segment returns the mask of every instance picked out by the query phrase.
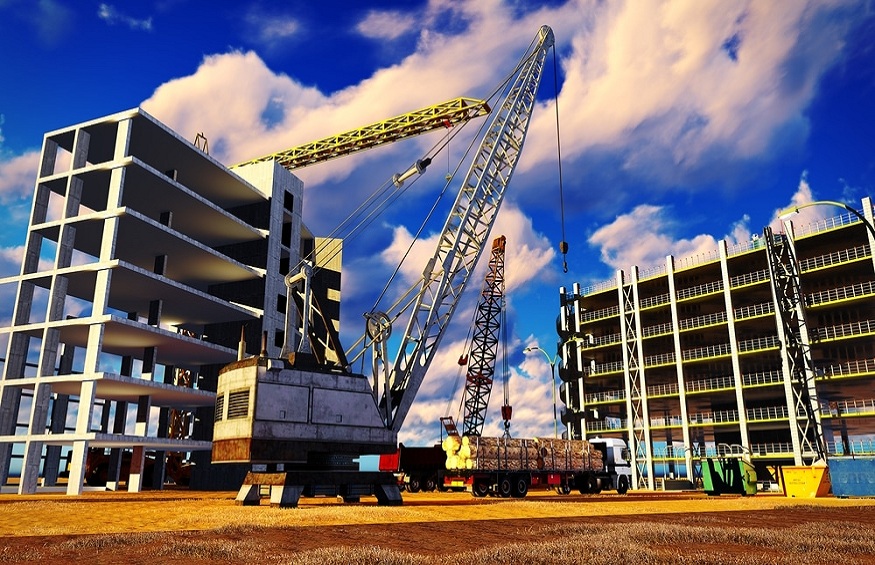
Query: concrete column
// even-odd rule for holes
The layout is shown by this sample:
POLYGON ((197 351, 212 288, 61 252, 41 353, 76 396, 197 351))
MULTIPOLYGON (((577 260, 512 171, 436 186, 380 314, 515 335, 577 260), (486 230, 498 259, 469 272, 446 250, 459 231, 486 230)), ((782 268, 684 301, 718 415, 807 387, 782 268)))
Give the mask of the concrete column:
MULTIPOLYGON (((82 495, 85 471, 85 464, 88 448, 88 441, 84 440, 73 441, 70 470, 68 482, 67 495, 82 495)), ((88 380, 82 382, 80 387, 79 408, 77 416, 75 433, 80 436, 88 433, 93 412, 96 388, 96 381, 88 380)))
MULTIPOLYGON (((133 447, 133 453, 130 468, 130 476, 128 482, 128 492, 141 492, 143 484, 143 477, 145 469, 145 449, 141 446, 133 447)), ((149 415, 151 407, 151 397, 147 395, 139 396, 137 412, 137 417, 134 434, 139 437, 147 437, 148 433, 149 415)))
MULTIPOLYGON (((123 450, 120 448, 111 448, 108 464, 106 489, 110 491, 118 490, 122 463, 122 454, 123 450)), ((125 401, 116 401, 115 415, 113 427, 113 434, 123 435, 125 432, 128 408, 128 403, 125 401)))

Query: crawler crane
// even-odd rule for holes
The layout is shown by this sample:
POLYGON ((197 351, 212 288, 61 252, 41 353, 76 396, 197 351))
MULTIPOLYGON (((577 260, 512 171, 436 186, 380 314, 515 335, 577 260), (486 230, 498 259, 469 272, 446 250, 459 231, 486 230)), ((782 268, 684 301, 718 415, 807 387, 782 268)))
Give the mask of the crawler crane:
MULTIPOLYGON (((555 39, 549 26, 542 26, 511 78, 504 98, 494 112, 438 239, 437 248, 423 270, 421 279, 387 312, 375 310, 366 314, 366 332, 342 358, 353 363, 371 353, 372 378, 351 372, 348 363, 320 363, 311 354, 309 320, 319 318, 318 306, 309 289, 313 266, 304 264, 287 278, 287 286, 302 287, 301 326, 289 326, 299 317, 293 312, 287 313, 287 336, 294 335, 282 359, 259 357, 241 360, 223 369, 218 381, 217 406, 226 406, 229 415, 233 404, 235 417, 215 420, 212 461, 263 464, 265 471, 249 472, 236 500, 241 504, 259 504, 261 486, 269 486, 272 506, 296 506, 300 495, 324 493, 326 487, 350 502, 363 494, 375 494, 380 505, 397 505, 403 502, 393 474, 358 472, 354 459, 363 454, 391 453, 397 450, 397 436, 440 343, 491 230, 522 149, 533 110, 546 56, 555 39), (390 342, 399 347, 393 359, 387 355, 395 319, 408 316, 402 335, 390 342)), ((395 180, 400 183, 421 171, 430 159, 423 159, 395 180)))

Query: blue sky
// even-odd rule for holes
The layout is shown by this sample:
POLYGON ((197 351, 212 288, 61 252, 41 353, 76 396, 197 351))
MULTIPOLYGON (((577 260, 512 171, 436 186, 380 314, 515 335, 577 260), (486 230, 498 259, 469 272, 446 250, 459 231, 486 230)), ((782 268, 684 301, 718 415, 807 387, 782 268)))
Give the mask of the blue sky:
MULTIPOLYGON (((0 0, 0 203, 7 219, 0 233, 0 278, 18 272, 35 176, 37 155, 45 132, 140 105, 189 140, 204 132, 213 156, 229 165, 459 96, 486 97, 510 71, 543 23, 555 29, 566 240, 570 246, 567 274, 556 251, 561 238, 554 79, 550 60, 526 146, 493 235, 506 234, 514 435, 527 436, 553 433, 549 367, 542 355, 524 356, 528 344, 554 349, 559 286, 584 285, 614 277, 615 269, 658 264, 670 253, 679 258, 716 249, 717 240, 743 241, 774 221, 776 211, 809 200, 841 200, 858 207, 861 197, 875 193, 875 108, 875 12, 871 1, 726 2, 693 0, 659 2, 443 0, 395 2, 314 2, 163 0, 144 1, 0 0)), ((435 163, 406 200, 345 248, 343 334, 348 346, 361 332, 361 313, 373 304, 375 286, 382 286, 443 184, 447 163, 435 163)), ((419 157, 443 134, 437 133, 298 171, 305 184, 304 222, 317 234, 327 234, 352 210, 348 207, 419 157)), ((462 306, 401 433, 407 443, 427 443, 438 436, 438 417, 445 414, 471 318, 472 298, 462 306)), ((433 251, 427 236, 401 273, 415 277, 433 251)), ((500 434, 500 386, 495 386, 486 433, 500 434)), ((14 288, 0 287, 0 323, 8 325, 14 288)), ((453 165, 461 157, 462 141, 449 147, 453 165)), ((483 279, 474 278, 470 287, 475 295, 483 279)), ((440 230, 442 218, 425 235, 440 230)))

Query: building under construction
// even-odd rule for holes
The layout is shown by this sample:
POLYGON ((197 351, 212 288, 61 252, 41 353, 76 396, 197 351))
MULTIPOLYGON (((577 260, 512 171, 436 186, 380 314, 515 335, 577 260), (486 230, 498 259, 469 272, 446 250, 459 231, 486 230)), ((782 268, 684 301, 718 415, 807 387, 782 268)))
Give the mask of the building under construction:
MULTIPOLYGON (((81 493, 87 460, 99 452, 109 463, 103 474, 112 489, 124 465, 129 491, 164 483, 166 454, 192 453, 199 469, 185 479, 195 485, 206 476, 217 370, 242 354, 257 354, 263 346, 275 356, 282 348, 286 292, 283 277, 316 244, 301 220, 303 182, 271 159, 231 170, 138 108, 45 134, 20 275, 0 281, 17 287, 12 325, 2 330, 8 337, 0 391, 0 485, 20 472, 19 493, 56 485, 65 474, 68 494, 81 493)), ((338 301, 339 272, 331 299, 338 301)))
POLYGON ((698 459, 721 452, 734 451, 749 456, 763 480, 775 465, 807 465, 828 455, 875 452, 875 347, 875 268, 872 206, 868 197, 862 200, 862 213, 850 208, 848 213, 797 228, 785 219, 783 234, 768 229, 748 242, 731 245, 722 240, 714 252, 680 259, 668 256, 664 264, 645 270, 618 271, 613 279, 591 286, 560 290, 559 351, 563 357, 561 399, 567 406, 562 418, 573 438, 617 437, 629 440, 637 488, 662 488, 670 478, 697 483, 698 459))

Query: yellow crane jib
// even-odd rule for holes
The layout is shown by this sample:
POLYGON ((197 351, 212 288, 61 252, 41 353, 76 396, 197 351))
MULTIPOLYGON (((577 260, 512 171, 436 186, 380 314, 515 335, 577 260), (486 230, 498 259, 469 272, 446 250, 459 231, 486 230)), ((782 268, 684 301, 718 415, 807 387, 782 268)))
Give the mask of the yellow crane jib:
POLYGON ((459 97, 448 101, 410 112, 372 124, 286 150, 254 159, 234 166, 237 167, 264 161, 274 160, 287 169, 292 170, 384 144, 449 126, 488 114, 491 110, 486 101, 463 97, 459 97))

